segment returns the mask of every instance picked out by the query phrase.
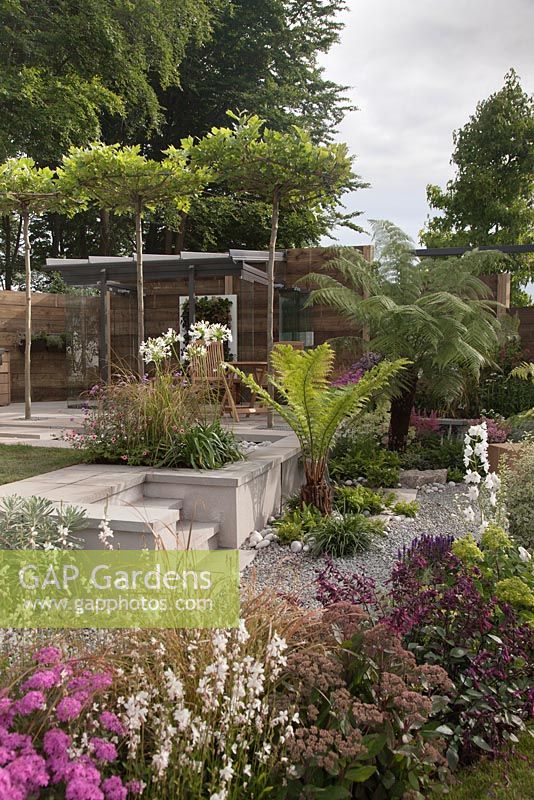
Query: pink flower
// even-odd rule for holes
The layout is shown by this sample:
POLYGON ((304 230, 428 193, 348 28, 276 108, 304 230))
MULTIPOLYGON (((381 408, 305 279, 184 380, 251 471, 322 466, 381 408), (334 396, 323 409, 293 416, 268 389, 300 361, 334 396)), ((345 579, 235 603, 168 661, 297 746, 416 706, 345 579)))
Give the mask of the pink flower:
POLYGON ((117 750, 114 744, 106 740, 99 737, 94 737, 89 741, 93 749, 95 757, 99 760, 109 762, 116 760, 118 755, 117 750))
POLYGON ((143 788, 143 784, 138 780, 132 780, 126 784, 127 789, 130 794, 135 795, 141 795, 143 788))
POLYGON ((104 800, 104 795, 98 786, 81 778, 77 778, 68 782, 65 793, 65 800, 104 800))
POLYGON ((15 703, 17 713, 23 716, 27 716, 36 710, 43 710, 46 706, 46 702, 44 694, 40 691, 30 691, 15 703))
POLYGON ((105 730, 109 731, 118 735, 125 735, 125 729, 123 725, 117 715, 109 711, 103 711, 100 715, 99 720, 101 725, 105 730))
POLYGON ((22 684, 21 688, 24 692, 30 689, 47 690, 52 688, 58 684, 60 680, 60 673, 56 670, 40 670, 36 672, 27 680, 22 684))
POLYGON ((55 756, 64 755, 67 751, 71 744, 71 738, 62 730, 58 728, 51 728, 44 734, 43 741, 43 751, 48 756, 55 756))
POLYGON ((24 794, 13 786, 9 773, 4 769, 0 769, 0 800, 25 800, 24 794))
POLYGON ((62 722, 66 722, 77 718, 81 712, 82 708, 82 704, 74 698, 70 697, 64 697, 58 704, 56 708, 56 712, 58 719, 62 722))
POLYGON ((102 784, 106 800, 125 800, 129 791, 118 776, 112 776, 112 777, 105 779, 102 784))
POLYGON ((44 759, 40 756, 36 754, 19 756, 6 767, 13 785, 24 792, 32 795, 39 790, 39 788, 48 785, 49 780, 44 759))
POLYGON ((62 655, 60 650, 58 648, 49 646, 39 649, 34 655, 34 660, 41 664, 46 665, 50 665, 57 664, 60 660, 62 655))

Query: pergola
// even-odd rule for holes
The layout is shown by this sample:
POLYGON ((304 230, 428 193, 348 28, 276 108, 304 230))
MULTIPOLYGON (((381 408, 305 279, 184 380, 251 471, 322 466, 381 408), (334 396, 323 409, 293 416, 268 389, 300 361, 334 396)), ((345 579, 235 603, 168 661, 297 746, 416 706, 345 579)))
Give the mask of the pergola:
MULTIPOLYGON (((254 265, 267 264, 268 253, 264 251, 242 250, 232 249, 224 253, 191 252, 187 251, 171 255, 143 254, 144 281, 165 281, 188 280, 189 324, 195 323, 196 278, 238 278, 245 281, 267 286, 268 282, 266 270, 254 265)), ((99 288, 101 321, 99 333, 101 358, 100 369, 103 380, 109 377, 109 364, 106 356, 110 325, 110 310, 106 298, 109 290, 125 289, 136 291, 136 253, 131 256, 112 257, 108 256, 90 256, 84 259, 47 258, 45 271, 59 273, 67 285, 72 286, 99 288)), ((275 257, 276 262, 285 261, 285 251, 277 251, 275 257)))

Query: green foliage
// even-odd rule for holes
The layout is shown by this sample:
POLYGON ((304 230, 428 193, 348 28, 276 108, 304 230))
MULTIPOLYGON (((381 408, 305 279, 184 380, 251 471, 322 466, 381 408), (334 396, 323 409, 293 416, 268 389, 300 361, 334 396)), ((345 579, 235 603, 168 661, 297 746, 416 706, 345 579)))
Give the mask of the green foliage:
POLYGON ((534 363, 530 362, 523 362, 511 372, 511 376, 534 383, 534 363))
POLYGON ((456 468, 448 468, 447 473, 447 481, 451 481, 455 483, 462 483, 465 475, 464 469, 456 468))
POLYGON ((320 526, 323 518, 320 512, 313 506, 305 504, 301 505, 295 508, 289 508, 281 518, 275 521, 274 526, 280 542, 289 544, 293 541, 305 539, 309 534, 313 534, 316 529, 320 526))
POLYGON ((291 770, 287 785, 275 787, 274 797, 278 800, 296 800, 303 797, 348 800, 355 797, 359 800, 395 800, 426 797, 436 781, 447 781, 448 772, 443 755, 446 746, 436 715, 448 705, 447 698, 442 696, 451 684, 441 669, 416 666, 412 655, 404 649, 399 637, 384 624, 373 625, 363 610, 346 602, 338 602, 325 611, 319 633, 320 649, 307 653, 297 652, 288 659, 289 685, 296 684, 294 692, 300 703, 300 721, 294 742, 288 745, 291 770))
POLYGON ((118 144, 107 145, 100 142, 96 142, 85 148, 70 148, 68 154, 63 157, 61 166, 58 170, 59 183, 64 194, 84 203, 96 203, 98 208, 111 209, 118 215, 138 213, 154 210, 159 206, 167 204, 179 210, 186 210, 192 197, 200 192, 209 178, 209 171, 204 168, 193 169, 189 164, 190 142, 184 142, 181 148, 170 147, 166 152, 167 157, 162 163, 144 157, 139 145, 122 147, 118 144))
POLYGON ((340 486, 335 489, 334 503, 336 510, 345 514, 349 513, 360 514, 367 510, 370 514, 379 514, 383 508, 383 499, 381 495, 364 486, 351 487, 345 486, 340 486))
POLYGON ((229 463, 238 461, 244 458, 238 442, 232 432, 222 427, 219 419, 208 423, 200 423, 184 431, 164 444, 160 450, 160 456, 157 466, 170 468, 183 467, 188 467, 199 470, 204 469, 218 469, 229 463))
POLYGON ((79 453, 67 448, 61 448, 37 447, 29 445, 10 445, 0 444, 0 485, 13 482, 79 463, 81 459, 79 453))
POLYGON ((467 566, 471 568, 476 567, 475 578, 480 573, 479 589, 489 600, 494 596, 501 602, 511 606, 522 620, 534 624, 534 573, 532 567, 532 554, 524 547, 519 548, 517 542, 498 525, 490 524, 483 532, 479 544, 469 535, 456 540, 452 546, 452 551, 467 566))
MULTIPOLYGON (((461 245, 473 246, 530 242, 534 233, 534 210, 531 203, 534 186, 534 100, 522 88, 517 75, 513 69, 506 74, 503 88, 478 104, 475 113, 463 128, 453 134, 454 148, 452 162, 456 168, 456 174, 444 190, 429 184, 427 191, 429 205, 440 213, 429 221, 422 237, 426 246, 461 245)), ((523 280, 532 274, 532 259, 515 262, 523 280)))
POLYGON ((308 351, 298 351, 287 345, 279 345, 273 350, 272 361, 275 375, 270 379, 280 400, 272 398, 267 391, 256 383, 252 377, 241 372, 230 364, 228 368, 240 376, 246 386, 256 393, 259 398, 273 407, 295 432, 301 446, 307 482, 315 485, 324 480, 327 459, 338 428, 346 417, 358 414, 368 403, 370 399, 385 388, 390 380, 403 366, 402 360, 395 363, 382 362, 379 366, 365 374, 358 383, 342 387, 332 387, 329 381, 334 361, 334 353, 331 347, 326 343, 308 351))
POLYGON ((420 505, 415 501, 399 501, 392 506, 392 510, 394 514, 401 515, 411 518, 415 518, 420 509, 420 505))
POLYGON ((14 494, 4 497, 0 503, 0 542, 3 549, 11 550, 20 549, 72 549, 80 546, 76 534, 87 525, 85 511, 74 506, 59 506, 47 499, 40 497, 23 497, 14 494))
POLYGON ((296 126, 286 133, 268 128, 264 120, 256 115, 238 115, 228 112, 235 126, 214 128, 199 143, 193 153, 193 162, 212 169, 217 177, 233 190, 239 192, 251 192, 271 203, 276 196, 277 202, 284 201, 287 205, 312 209, 336 204, 341 194, 355 189, 361 185, 352 171, 352 161, 345 144, 315 145, 306 131, 296 126))
POLYGON ((33 214, 39 214, 46 210, 58 210, 60 196, 54 172, 47 167, 38 168, 32 158, 26 157, 10 158, 0 165, 0 214, 6 215, 15 212, 19 214, 26 212, 33 214))
POLYGON ((376 488, 385 487, 389 488, 397 486, 399 478, 399 457, 397 453, 391 452, 371 441, 364 441, 358 438, 354 439, 350 434, 344 434, 336 440, 329 459, 329 473, 332 479, 340 483, 360 477, 364 477, 370 486, 376 488))
POLYGON ((228 4, 216 0, 146 0, 141 4, 124 3, 120 0, 84 0, 82 14, 78 1, 66 0, 51 3, 46 0, 32 0, 31 4, 1 0, 2 25, 0 32, 0 93, 2 97, 2 116, 0 120, 0 158, 24 152, 45 164, 55 164, 70 145, 81 146, 102 135, 108 140, 135 141, 144 140, 160 126, 164 117, 163 91, 180 83, 180 65, 189 46, 194 43, 199 46, 208 38, 211 24, 218 10, 228 4))
POLYGON ((419 261, 414 255, 415 244, 397 227, 386 221, 374 221, 373 230, 377 259, 372 265, 354 248, 342 248, 336 251, 330 265, 340 278, 324 273, 312 273, 299 282, 316 287, 310 294, 308 304, 322 304, 332 307, 352 323, 367 326, 370 336, 368 348, 390 359, 403 358, 411 362, 392 398, 389 443, 394 450, 405 450, 411 412, 419 380, 424 380, 433 400, 450 402, 461 394, 467 380, 478 382, 482 368, 492 362, 504 333, 489 301, 487 287, 477 276, 494 258, 494 254, 470 252, 461 257, 419 261))
POLYGON ((128 376, 114 383, 104 385, 92 391, 93 407, 87 410, 81 434, 74 432, 66 436, 88 461, 99 463, 121 463, 136 466, 149 466, 175 468, 215 469, 244 457, 232 432, 223 429, 217 416, 219 407, 218 400, 207 388, 191 384, 183 377, 175 377, 173 366, 169 364, 156 370, 155 376, 149 380, 138 379, 134 376, 128 376))
POLYGON ((506 474, 504 484, 505 500, 511 534, 518 543, 530 550, 534 550, 534 443, 528 439, 521 449, 521 455, 515 459, 506 474))
POLYGON ((384 535, 385 523, 378 519, 373 519, 360 514, 349 513, 344 515, 335 512, 331 515, 323 518, 321 523, 308 538, 311 553, 316 556, 325 554, 341 558, 366 551, 375 543, 378 538, 384 535))
POLYGON ((464 473, 463 456, 463 443, 457 439, 448 439, 444 437, 443 441, 440 436, 430 434, 424 436, 409 443, 405 452, 400 456, 400 462, 403 469, 410 469, 427 470, 444 468, 464 473))

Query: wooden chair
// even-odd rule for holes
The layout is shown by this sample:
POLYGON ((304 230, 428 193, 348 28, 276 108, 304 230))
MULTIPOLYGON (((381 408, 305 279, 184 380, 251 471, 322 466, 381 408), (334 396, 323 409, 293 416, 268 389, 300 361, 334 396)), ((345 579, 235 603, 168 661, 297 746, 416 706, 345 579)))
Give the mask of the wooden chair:
POLYGON ((222 409, 228 408, 231 415, 235 422, 239 422, 239 417, 234 399, 227 380, 223 366, 225 361, 224 352, 224 347, 222 342, 212 342, 207 347, 207 352, 205 356, 196 355, 191 358, 190 367, 190 377, 193 384, 207 385, 219 389, 223 391, 222 409))

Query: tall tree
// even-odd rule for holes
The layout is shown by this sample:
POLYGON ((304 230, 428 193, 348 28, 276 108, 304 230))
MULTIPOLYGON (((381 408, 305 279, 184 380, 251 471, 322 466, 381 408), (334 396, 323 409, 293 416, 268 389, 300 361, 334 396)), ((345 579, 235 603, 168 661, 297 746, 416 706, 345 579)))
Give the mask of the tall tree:
POLYGON ((22 230, 24 246, 25 281, 26 303, 25 328, 25 419, 31 419, 31 351, 32 329, 32 301, 30 223, 31 217, 58 207, 60 198, 54 172, 47 167, 37 168, 33 159, 26 157, 9 159, 0 166, 0 213, 8 217, 14 214, 19 214, 22 221, 22 230))
POLYGON ((164 112, 157 93, 180 83, 180 65, 189 44, 200 45, 209 35, 214 16, 229 0, 144 0, 132 3, 121 0, 78 0, 0 0, 0 99, 0 156, 24 154, 32 156, 39 165, 54 166, 69 145, 83 145, 103 135, 107 141, 146 141, 162 122, 164 112))
POLYGON ((211 37, 197 45, 191 45, 181 66, 181 87, 172 86, 161 93, 160 100, 166 110, 165 121, 153 144, 161 149, 187 135, 203 136, 214 126, 224 126, 227 108, 246 110, 265 118, 273 128, 287 132, 293 123, 304 127, 316 142, 330 140, 344 113, 352 107, 344 95, 347 88, 336 84, 326 78, 319 58, 338 41, 343 24, 339 17, 347 6, 344 0, 231 0, 219 16, 215 17, 211 37))
MULTIPOLYGON (((532 242, 534 238, 534 98, 525 93, 516 72, 512 69, 506 74, 503 88, 478 104, 475 113, 463 128, 453 133, 454 150, 451 161, 456 173, 443 190, 434 184, 427 187, 428 202, 439 214, 429 219, 421 238, 427 246, 513 244, 532 242)), ((525 280, 534 275, 534 261, 518 262, 519 278, 525 280)))
POLYGON ((369 332, 368 348, 392 360, 406 359, 411 363, 402 376, 403 380, 392 400, 388 447, 402 452, 406 446, 410 420, 418 387, 423 380, 428 392, 437 400, 450 402, 462 391, 465 379, 477 380, 483 367, 493 362, 503 331, 492 304, 488 300, 489 288, 476 276, 483 273, 496 254, 488 252, 470 252, 459 258, 418 261, 413 254, 415 245, 403 232, 389 222, 373 222, 377 261, 370 265, 354 248, 342 248, 330 263, 340 278, 313 272, 301 281, 316 287, 309 296, 309 304, 321 303, 333 307, 351 322, 366 325, 369 332))
MULTIPOLYGON (((214 128, 197 146, 193 153, 193 159, 212 168, 216 176, 234 191, 250 194, 271 204, 271 229, 268 253, 267 273, 268 283, 267 316, 267 356, 270 361, 274 337, 274 270, 281 202, 289 206, 304 208, 312 212, 337 206, 343 193, 363 185, 352 171, 352 161, 345 144, 314 145, 306 132, 295 126, 288 134, 269 129, 258 115, 231 115, 235 123, 233 127, 214 128)), ((269 425, 273 421, 269 409, 269 425)))
MULTIPOLYGON (((137 328, 139 346, 144 339, 144 288, 143 265, 143 238, 142 223, 144 215, 162 205, 172 205, 179 210, 186 210, 192 198, 200 192, 209 178, 209 170, 205 167, 191 167, 189 163, 189 151, 192 141, 184 141, 182 149, 169 148, 164 162, 157 162, 142 155, 139 146, 106 145, 98 142, 87 148, 71 148, 58 171, 60 188, 66 197, 84 197, 99 208, 112 210, 117 215, 132 214, 135 220, 136 263, 137 279, 137 328)), ((143 375, 144 365, 140 352, 138 358, 139 373, 143 375)))

